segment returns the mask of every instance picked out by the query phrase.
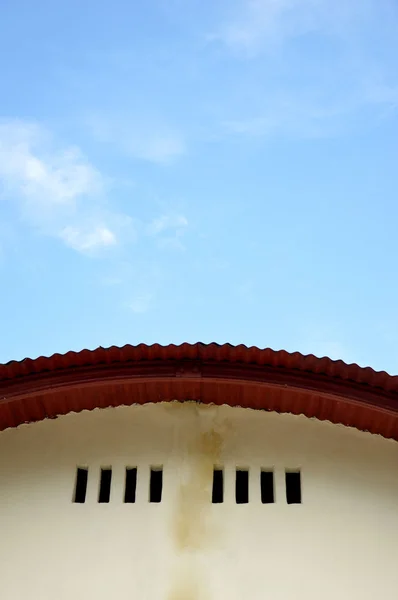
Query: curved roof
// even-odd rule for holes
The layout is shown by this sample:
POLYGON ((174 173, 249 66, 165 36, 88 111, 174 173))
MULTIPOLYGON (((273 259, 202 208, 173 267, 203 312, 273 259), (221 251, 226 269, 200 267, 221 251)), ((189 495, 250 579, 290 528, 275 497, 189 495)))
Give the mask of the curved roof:
POLYGON ((190 400, 303 415, 355 427, 398 440, 398 377, 327 358, 252 347, 197 343, 177 346, 144 345, 104 348, 31 359, 0 365, 0 430, 73 412, 120 405, 177 400, 190 400))

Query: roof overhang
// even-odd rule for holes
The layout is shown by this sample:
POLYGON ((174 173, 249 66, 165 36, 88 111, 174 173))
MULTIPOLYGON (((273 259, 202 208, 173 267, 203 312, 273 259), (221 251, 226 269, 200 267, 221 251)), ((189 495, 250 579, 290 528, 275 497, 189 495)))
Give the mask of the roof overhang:
POLYGON ((31 359, 0 365, 0 430, 73 412, 115 406, 177 400, 184 401, 188 400, 286 413, 299 414, 353 427, 398 440, 398 377, 324 358, 251 347, 197 343, 175 346, 145 345, 104 348, 31 359))

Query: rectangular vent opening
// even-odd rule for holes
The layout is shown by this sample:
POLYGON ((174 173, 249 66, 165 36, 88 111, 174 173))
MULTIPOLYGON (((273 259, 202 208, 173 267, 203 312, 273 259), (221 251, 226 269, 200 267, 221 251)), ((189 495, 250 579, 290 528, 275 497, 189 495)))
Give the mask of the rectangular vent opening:
POLYGON ((160 503, 162 498, 163 476, 163 471, 162 467, 152 467, 150 473, 150 486, 149 501, 152 503, 160 503))
POLYGON ((236 504, 245 504, 249 502, 249 471, 246 469, 237 469, 236 472, 235 490, 236 504))
POLYGON ((112 469, 108 467, 106 468, 101 468, 100 484, 98 502, 101 503, 109 503, 110 499, 111 486, 112 474, 112 469))
POLYGON ((224 497, 224 482, 223 469, 219 468, 214 468, 213 473, 212 497, 212 503, 223 503, 224 497))
POLYGON ((124 503, 135 503, 136 499, 137 472, 137 468, 129 467, 126 470, 125 484, 125 488, 124 503))
POLYGON ((298 470, 294 471, 286 471, 285 475, 286 487, 286 498, 288 504, 299 504, 302 502, 301 481, 301 472, 298 470))
POLYGON ((73 503, 85 503, 87 490, 88 473, 88 469, 79 467, 76 472, 75 488, 74 492, 73 503))
POLYGON ((261 502, 264 504, 273 503, 275 502, 274 489, 274 474, 272 470, 262 470, 260 478, 261 490, 261 502))

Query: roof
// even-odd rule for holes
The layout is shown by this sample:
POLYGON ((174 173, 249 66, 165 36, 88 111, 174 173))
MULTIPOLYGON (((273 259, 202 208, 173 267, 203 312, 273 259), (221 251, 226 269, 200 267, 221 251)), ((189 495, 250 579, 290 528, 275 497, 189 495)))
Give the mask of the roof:
POLYGON ((356 365, 313 356, 253 347, 211 344, 186 344, 178 345, 144 345, 104 348, 24 360, 0 365, 0 430, 69 413, 113 406, 176 400, 189 400, 286 413, 299 414, 353 427, 398 440, 398 377, 356 365))

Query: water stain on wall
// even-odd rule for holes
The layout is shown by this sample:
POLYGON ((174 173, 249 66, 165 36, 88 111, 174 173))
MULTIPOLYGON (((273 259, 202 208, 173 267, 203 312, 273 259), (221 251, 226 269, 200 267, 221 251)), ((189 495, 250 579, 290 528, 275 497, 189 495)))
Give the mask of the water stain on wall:
POLYGON ((203 578, 199 577, 195 569, 187 565, 184 569, 180 568, 173 578, 173 583, 167 596, 167 600, 204 600, 207 596, 204 585, 203 578))
POLYGON ((219 463, 223 439, 220 433, 212 429, 201 434, 188 454, 189 468, 186 481, 181 483, 178 494, 173 531, 175 544, 178 551, 199 549, 206 543, 210 543, 213 532, 209 520, 209 510, 211 506, 211 493, 212 477, 214 465, 219 463))
POLYGON ((192 407, 184 407, 187 415, 189 410, 192 421, 191 437, 183 443, 181 481, 176 498, 176 503, 172 521, 172 539, 177 555, 176 569, 173 574, 168 600, 196 600, 208 597, 206 582, 206 574, 198 559, 198 555, 211 548, 220 539, 221 533, 212 519, 212 505, 211 501, 213 470, 215 466, 221 464, 226 424, 218 421, 218 409, 212 411, 196 405, 192 412, 192 407))

